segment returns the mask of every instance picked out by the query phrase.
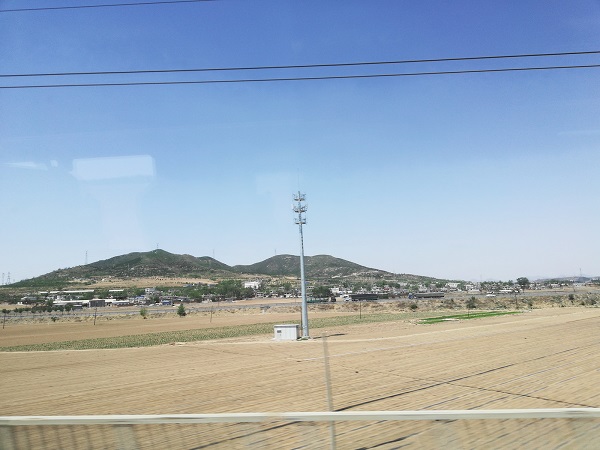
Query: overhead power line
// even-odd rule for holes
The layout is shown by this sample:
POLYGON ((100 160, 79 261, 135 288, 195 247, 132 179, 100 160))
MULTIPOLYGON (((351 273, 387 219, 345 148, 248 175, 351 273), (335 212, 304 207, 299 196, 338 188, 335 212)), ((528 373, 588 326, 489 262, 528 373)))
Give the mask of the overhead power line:
POLYGON ((402 60, 337 63, 292 65, 253 66, 237 67, 205 68, 173 69, 138 70, 118 71, 98 71, 64 72, 33 73, 15 74, 0 74, 0 78, 13 77, 36 77, 69 76, 110 75, 149 74, 182 73, 232 71, 242 71, 265 70, 321 68, 353 67, 366 66, 397 65, 405 64, 473 61, 530 58, 559 57, 571 56, 594 55, 600 54, 600 50, 593 50, 591 51, 548 53, 519 54, 507 55, 493 55, 466 57, 458 57, 427 59, 418 59, 402 60))
POLYGON ((110 4, 88 5, 59 6, 53 7, 23 8, 5 9, 1 9, 0 13, 15 12, 49 11, 62 10, 84 9, 95 8, 117 7, 134 6, 164 5, 167 4, 194 3, 212 1, 216 0, 176 0, 168 1, 149 1, 133 3, 116 3, 110 4))
POLYGON ((600 64, 584 65, 549 66, 535 67, 526 67, 491 69, 467 70, 422 72, 358 75, 323 76, 249 79, 211 80, 179 81, 160 81, 138 82, 94 83, 56 84, 25 85, 9 86, 0 86, 0 89, 22 89, 45 88, 91 87, 126 86, 173 85, 214 84, 237 83, 275 82, 290 81, 306 81, 325 80, 348 79, 359 79, 393 77, 427 76, 436 75, 446 75, 507 72, 528 71, 599 68, 600 64))

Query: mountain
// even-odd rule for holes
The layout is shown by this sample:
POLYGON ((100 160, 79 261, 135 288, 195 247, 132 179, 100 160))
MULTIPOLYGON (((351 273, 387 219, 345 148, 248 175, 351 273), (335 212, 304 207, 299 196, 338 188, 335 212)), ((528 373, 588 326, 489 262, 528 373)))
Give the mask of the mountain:
MULTIPOLYGON (((328 278, 358 276, 368 276, 377 274, 384 275, 392 275, 388 272, 370 268, 342 259, 327 255, 305 256, 305 269, 307 278, 328 278)), ((272 276, 299 276, 300 272, 300 260, 299 256, 289 255, 277 255, 260 262, 250 265, 239 265, 233 266, 234 270, 241 273, 256 274, 262 274, 272 276)))
POLYGON ((562 282, 566 282, 585 283, 594 279, 592 277, 582 276, 561 276, 559 277, 540 277, 533 280, 537 283, 562 282))
POLYGON ((158 249, 148 252, 139 252, 131 253, 96 262, 82 267, 91 269, 90 275, 101 274, 108 274, 119 277, 128 276, 142 277, 145 276, 178 276, 187 275, 191 273, 201 273, 213 271, 232 271, 231 267, 212 258, 208 257, 196 257, 186 254, 182 255, 174 254, 158 249))
MULTIPOLYGON (((119 279, 153 277, 169 278, 173 277, 194 278, 208 277, 233 278, 242 275, 300 277, 300 257, 292 255, 277 255, 255 264, 230 266, 209 257, 196 257, 187 254, 179 255, 158 249, 147 252, 136 252, 118 256, 85 265, 64 269, 60 269, 38 277, 12 284, 13 287, 63 287, 70 283, 85 284, 98 279, 112 277, 119 279)), ((305 256, 306 278, 314 280, 329 280, 337 278, 367 278, 375 279, 390 278, 395 275, 385 271, 367 267, 342 259, 327 255, 305 256)), ((428 277, 406 274, 401 274, 398 278, 407 281, 425 282, 430 281, 442 281, 428 277)))
POLYGON ((59 286, 75 280, 84 280, 93 278, 114 277, 118 278, 143 277, 179 277, 209 275, 230 275, 234 273, 231 267, 210 257, 196 257, 186 254, 182 255, 174 254, 158 249, 147 252, 136 252, 118 256, 85 265, 64 269, 60 269, 38 277, 22 281, 11 285, 15 287, 36 286, 59 286))

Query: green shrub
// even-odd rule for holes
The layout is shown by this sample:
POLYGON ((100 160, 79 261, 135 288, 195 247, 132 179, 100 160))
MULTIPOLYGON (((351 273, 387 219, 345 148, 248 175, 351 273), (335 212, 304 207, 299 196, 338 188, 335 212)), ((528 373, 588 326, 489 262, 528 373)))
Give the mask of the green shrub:
POLYGON ((477 305, 477 301, 475 297, 473 296, 471 296, 466 302, 466 308, 469 309, 475 309, 477 305))

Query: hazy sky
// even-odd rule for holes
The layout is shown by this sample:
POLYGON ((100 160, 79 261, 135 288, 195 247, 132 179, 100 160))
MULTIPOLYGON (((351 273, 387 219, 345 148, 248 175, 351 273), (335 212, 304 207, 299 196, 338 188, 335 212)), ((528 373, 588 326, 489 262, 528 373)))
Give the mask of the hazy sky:
MULTIPOLYGON (((213 256, 227 264, 250 264, 280 253, 299 254, 298 230, 293 221, 292 193, 300 189, 308 199, 305 254, 327 254, 393 272, 473 280, 547 276, 600 275, 600 206, 600 68, 583 69, 309 81, 179 85, 0 89, 0 272, 18 280, 81 264, 102 259, 129 252, 161 248, 171 252, 213 256)), ((287 1, 223 0, 180 4, 8 12, 0 12, 0 73, 17 74, 241 67, 343 63, 600 50, 600 1, 551 1, 287 1)), ((600 55, 454 62, 382 66, 258 71, 0 78, 0 86, 263 78, 468 70, 513 67, 600 64, 600 55)), ((110 0, 3 0, 0 9, 120 3, 110 0)))

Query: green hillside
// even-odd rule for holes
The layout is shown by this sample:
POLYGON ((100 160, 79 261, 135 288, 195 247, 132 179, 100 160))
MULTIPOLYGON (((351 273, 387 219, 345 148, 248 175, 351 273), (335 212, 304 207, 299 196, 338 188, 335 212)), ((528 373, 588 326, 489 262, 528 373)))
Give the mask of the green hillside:
MULTIPOLYGON (((103 278, 111 277, 120 279, 153 277, 170 278, 180 277, 185 278, 198 278, 202 277, 219 278, 235 278, 244 275, 280 277, 300 277, 300 257, 293 255, 278 255, 254 264, 229 266, 210 257, 196 257, 187 254, 181 255, 158 249, 147 252, 136 252, 118 256, 84 265, 71 268, 60 269, 38 277, 14 283, 10 287, 23 288, 61 288, 75 284, 84 285, 103 278)), ((363 279, 380 280, 384 279, 414 283, 434 283, 447 280, 437 280, 433 278, 407 274, 395 274, 361 265, 328 255, 305 256, 306 277, 311 281, 332 282, 337 279, 363 279)))
MULTIPOLYGON (((305 268, 307 278, 318 279, 339 277, 362 276, 366 276, 376 274, 390 274, 387 272, 370 268, 342 259, 327 255, 305 256, 305 268)), ((299 256, 289 255, 277 255, 260 262, 250 265, 237 265, 232 268, 238 272, 253 274, 263 274, 273 276, 299 276, 300 272, 300 260, 299 256)))
POLYGON ((108 274, 119 277, 132 276, 140 277, 149 276, 186 276, 192 274, 201 274, 216 270, 221 271, 232 271, 230 267, 210 257, 196 257, 186 254, 182 255, 174 254, 158 249, 148 252, 138 252, 114 257, 106 260, 96 262, 83 267, 90 269, 91 275, 98 274, 108 274))
POLYGON ((62 287, 75 280, 84 280, 103 277, 129 278, 136 277, 198 277, 206 275, 214 276, 233 274, 232 268, 210 257, 196 257, 189 255, 179 255, 158 249, 148 252, 137 252, 126 254, 80 266, 64 269, 60 269, 38 277, 21 281, 12 285, 14 287, 36 287, 40 286, 55 287, 62 287))

